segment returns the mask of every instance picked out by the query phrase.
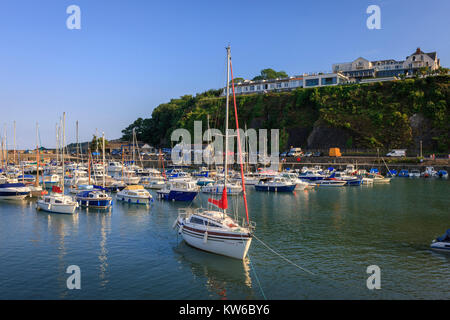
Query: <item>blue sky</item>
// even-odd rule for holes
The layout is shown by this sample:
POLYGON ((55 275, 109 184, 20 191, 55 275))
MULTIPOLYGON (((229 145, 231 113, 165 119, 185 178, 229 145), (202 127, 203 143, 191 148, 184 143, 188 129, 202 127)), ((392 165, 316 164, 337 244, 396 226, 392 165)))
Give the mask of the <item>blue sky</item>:
POLYGON ((75 120, 80 122, 80 141, 90 140, 97 129, 109 139, 120 138, 122 129, 139 117, 149 117, 154 107, 172 98, 220 87, 225 84, 225 45, 231 44, 235 76, 251 78, 267 67, 285 71, 290 75, 331 70, 331 63, 350 61, 360 56, 370 59, 404 59, 419 46, 424 52, 437 51, 442 65, 448 67, 450 60, 449 23, 450 0, 407 1, 396 0, 290 1, 226 1, 76 0, 2 0, 0 6, 0 132, 7 125, 9 145, 12 145, 13 120, 17 121, 17 144, 19 148, 33 148, 35 143, 35 122, 39 121, 41 141, 44 146, 51 147, 55 145, 55 126, 64 110, 66 114, 66 134, 68 142, 75 142, 75 120), (81 30, 66 29, 66 8, 73 3, 81 8, 81 30), (381 7, 381 30, 368 30, 366 9, 371 3, 381 7))

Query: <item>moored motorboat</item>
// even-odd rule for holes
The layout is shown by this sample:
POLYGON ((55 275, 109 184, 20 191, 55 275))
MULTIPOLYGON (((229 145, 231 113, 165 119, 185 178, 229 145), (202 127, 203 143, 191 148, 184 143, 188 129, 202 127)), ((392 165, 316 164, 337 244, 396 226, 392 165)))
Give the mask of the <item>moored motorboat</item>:
MULTIPOLYGON (((218 182, 210 184, 201 187, 201 193, 217 194, 221 194, 222 191, 224 187, 224 183, 222 182, 218 182)), ((227 182, 226 187, 226 191, 228 195, 236 195, 241 193, 242 191, 242 187, 240 184, 236 183, 231 183, 227 182)))
POLYGON ((131 185, 126 187, 122 190, 117 193, 117 200, 130 203, 137 204, 148 204, 153 201, 151 194, 140 185, 131 185))
POLYGON ((438 251, 450 253, 450 229, 448 229, 444 235, 439 237, 432 241, 431 245, 431 249, 438 251))
POLYGON ((62 192, 58 187, 54 186, 51 193, 43 196, 43 197, 37 200, 36 205, 37 209, 45 211, 54 213, 69 214, 73 214, 78 207, 78 204, 71 196, 65 195, 62 192))
POLYGON ((403 169, 398 173, 397 177, 409 177, 410 175, 408 170, 407 169, 403 169))
POLYGON ((199 186, 203 186, 214 183, 215 181, 214 179, 207 177, 201 176, 203 177, 198 178, 196 184, 199 186))
POLYGON ((448 178, 448 172, 445 170, 439 170, 437 173, 437 177, 442 178, 448 178))
POLYGON ((410 171, 409 176, 409 177, 413 178, 420 177, 421 175, 419 170, 415 169, 414 169, 410 171))
POLYGON ((315 184, 320 187, 341 187, 345 185, 346 185, 347 182, 342 180, 339 180, 335 178, 326 178, 322 180, 315 181, 315 184))
POLYGON ((0 183, 0 200, 21 200, 25 198, 31 194, 31 191, 29 187, 22 183, 15 182, 18 180, 13 180, 15 181, 11 183, 9 182, 4 183, 0 183))
POLYGON ((272 178, 265 178, 261 179, 258 183, 254 185, 256 191, 282 192, 292 192, 294 191, 296 187, 296 183, 289 179, 282 177, 274 177, 272 178))
POLYGON ((86 191, 82 191, 77 194, 76 199, 80 206, 92 208, 110 208, 112 205, 112 198, 102 190, 97 188, 95 189, 86 191))
POLYGON ((175 181, 170 181, 161 189, 157 191, 158 197, 160 199, 171 201, 193 201, 199 192, 199 187, 197 186, 195 181, 179 180, 173 180, 175 181))
POLYGON ((144 187, 147 189, 154 189, 158 190, 163 188, 164 187, 166 183, 165 179, 161 176, 153 176, 148 179, 145 180, 145 182, 144 187))

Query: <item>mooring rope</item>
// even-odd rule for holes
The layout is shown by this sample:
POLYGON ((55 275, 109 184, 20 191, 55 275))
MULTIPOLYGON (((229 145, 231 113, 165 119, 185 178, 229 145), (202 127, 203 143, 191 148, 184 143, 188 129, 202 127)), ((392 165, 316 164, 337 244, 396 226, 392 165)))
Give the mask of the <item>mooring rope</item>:
POLYGON ((255 275, 255 277, 256 279, 261 292, 264 299, 265 300, 267 300, 267 298, 262 287, 258 276, 257 275, 256 270, 253 265, 252 261, 249 254, 247 254, 248 258, 249 258, 250 266, 253 271, 255 275))
POLYGON ((254 234, 253 233, 253 237, 260 242, 268 249, 272 252, 274 253, 284 260, 298 268, 312 275, 317 275, 311 271, 307 270, 307 269, 300 266, 290 260, 274 250, 265 243, 254 234))

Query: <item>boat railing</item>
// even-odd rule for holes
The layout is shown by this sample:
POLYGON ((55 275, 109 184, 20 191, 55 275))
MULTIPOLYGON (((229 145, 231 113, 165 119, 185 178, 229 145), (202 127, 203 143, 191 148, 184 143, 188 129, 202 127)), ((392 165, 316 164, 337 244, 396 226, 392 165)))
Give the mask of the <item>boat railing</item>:
POLYGON ((195 213, 194 209, 192 208, 179 208, 178 211, 178 216, 181 217, 186 218, 190 216, 194 213, 195 213))
POLYGON ((256 222, 252 221, 251 220, 248 224, 244 222, 246 221, 244 219, 243 217, 243 224, 242 224, 243 226, 247 225, 247 227, 251 233, 252 232, 256 229, 256 222))

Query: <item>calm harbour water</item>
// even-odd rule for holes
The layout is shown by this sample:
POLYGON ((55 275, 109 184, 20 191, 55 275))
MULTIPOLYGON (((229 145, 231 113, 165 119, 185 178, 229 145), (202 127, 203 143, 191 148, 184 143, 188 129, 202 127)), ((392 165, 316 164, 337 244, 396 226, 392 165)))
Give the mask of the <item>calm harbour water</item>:
MULTIPOLYGON (((0 299, 264 299, 389 299, 450 299, 450 254, 431 252, 430 241, 450 227, 450 181, 398 178, 387 185, 319 189, 288 194, 278 194, 250 191, 248 196, 251 219, 256 222, 256 236, 277 251, 298 265, 314 273, 313 275, 301 270, 278 257, 254 238, 247 259, 243 262, 200 251, 186 245, 172 228, 177 212, 184 204, 155 201, 151 206, 146 207, 115 202, 111 212, 80 210, 76 215, 59 215, 36 211, 34 201, 0 202, 0 299), (81 290, 68 290, 66 285, 68 265, 78 265, 81 269, 81 290), (381 269, 381 290, 368 290, 366 285, 368 265, 378 265, 381 269)), ((191 206, 206 205, 207 195, 200 195, 191 206)))

